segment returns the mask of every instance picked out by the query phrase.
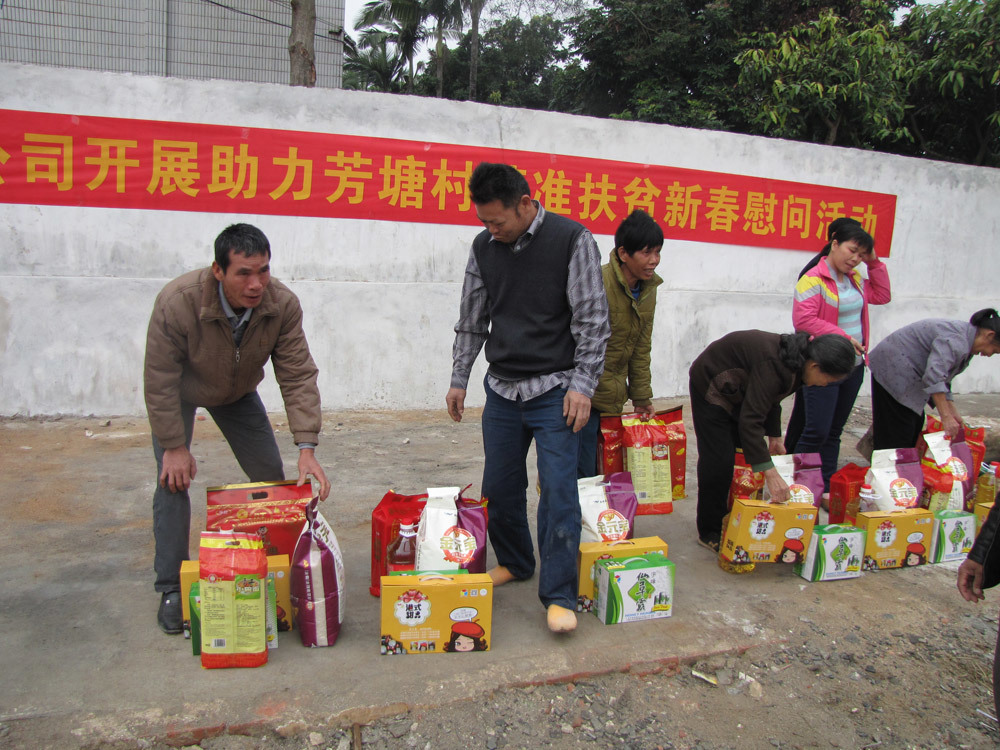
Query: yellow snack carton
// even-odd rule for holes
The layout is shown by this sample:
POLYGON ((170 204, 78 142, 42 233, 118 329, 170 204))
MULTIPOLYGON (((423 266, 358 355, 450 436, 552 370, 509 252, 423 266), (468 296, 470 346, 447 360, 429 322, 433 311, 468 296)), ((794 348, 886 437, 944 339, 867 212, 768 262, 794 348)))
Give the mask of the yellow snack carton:
POLYGON ((589 542, 581 543, 578 558, 578 589, 577 612, 592 612, 596 597, 594 562, 603 559, 619 559, 625 557, 639 556, 649 552, 658 552, 666 558, 668 546, 659 536, 629 539, 610 542, 589 542))
POLYGON ((381 629, 380 650, 382 655, 426 654, 490 650, 493 585, 487 574, 424 574, 385 576, 380 578, 381 600, 381 629))
POLYGON ((859 513, 855 525, 866 530, 867 538, 862 566, 864 571, 906 567, 925 564, 929 555, 933 530, 933 514, 925 508, 911 508, 900 511, 869 511, 859 513))
POLYGON ((769 562, 802 563, 810 542, 817 515, 817 508, 810 503, 771 503, 760 500, 739 497, 735 499, 723 532, 723 538, 719 556, 730 563, 740 564, 769 562))

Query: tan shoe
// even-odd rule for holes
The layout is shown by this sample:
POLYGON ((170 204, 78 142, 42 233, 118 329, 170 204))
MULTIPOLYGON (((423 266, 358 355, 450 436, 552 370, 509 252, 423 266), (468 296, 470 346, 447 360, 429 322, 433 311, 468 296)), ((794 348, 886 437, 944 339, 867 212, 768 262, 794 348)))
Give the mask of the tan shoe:
POLYGON ((567 633, 575 630, 577 623, 576 613, 572 610, 554 604, 550 604, 547 609, 547 623, 550 630, 556 633, 567 633))

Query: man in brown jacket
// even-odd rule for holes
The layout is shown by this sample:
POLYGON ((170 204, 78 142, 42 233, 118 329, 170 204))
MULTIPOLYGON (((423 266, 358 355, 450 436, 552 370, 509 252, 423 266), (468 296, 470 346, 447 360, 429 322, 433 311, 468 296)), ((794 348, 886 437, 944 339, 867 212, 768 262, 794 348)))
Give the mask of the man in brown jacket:
POLYGON ((197 470, 190 449, 196 408, 202 406, 210 413, 251 481, 275 481, 285 479, 281 458, 267 414, 256 389, 264 376, 263 366, 270 359, 282 394, 291 431, 299 448, 298 483, 302 485, 310 474, 319 482, 321 499, 327 498, 331 485, 314 455, 322 420, 316 369, 302 327, 302 312, 297 298, 284 284, 270 278, 270 245, 262 231, 245 223, 227 227, 215 240, 215 259, 210 268, 189 272, 167 284, 156 299, 148 328, 144 372, 144 391, 158 473, 153 509, 155 590, 162 594, 157 619, 160 629, 169 634, 181 633, 180 564, 189 557, 190 505, 188 490, 197 470))

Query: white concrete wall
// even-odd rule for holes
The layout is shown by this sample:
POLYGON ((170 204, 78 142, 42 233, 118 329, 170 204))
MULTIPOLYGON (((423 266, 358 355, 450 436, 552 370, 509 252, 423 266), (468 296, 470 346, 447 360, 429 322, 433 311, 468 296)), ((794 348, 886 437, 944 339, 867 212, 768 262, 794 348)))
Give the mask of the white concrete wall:
MULTIPOLYGON (((238 220, 260 225, 272 242, 274 272, 302 297, 308 337, 320 370, 324 406, 331 408, 441 408, 448 384, 461 281, 474 228, 332 219, 12 205, 0 203, 0 414, 142 414, 141 372, 145 329, 153 297, 168 279, 210 262, 213 237, 227 224, 238 220)), ((204 82, 0 64, 0 108, 259 127, 444 142, 658 164, 898 194, 895 234, 889 266, 895 297, 889 306, 872 309, 873 341, 910 321, 933 316, 967 318, 974 310, 1000 304, 997 241, 1000 234, 1000 171, 746 136, 399 96, 212 81, 204 82)), ((653 346, 654 391, 659 397, 685 393, 687 366, 706 344, 732 329, 791 330, 791 291, 807 253, 668 241, 659 273, 667 280, 660 292, 653 346)), ((955 382, 960 392, 1000 391, 1000 364, 980 359, 955 382)), ((470 385, 469 405, 482 404, 482 357, 470 385)), ((269 409, 280 409, 280 397, 270 373, 262 392, 269 409)), ((602 254, 611 250, 611 237, 599 236, 602 254)))

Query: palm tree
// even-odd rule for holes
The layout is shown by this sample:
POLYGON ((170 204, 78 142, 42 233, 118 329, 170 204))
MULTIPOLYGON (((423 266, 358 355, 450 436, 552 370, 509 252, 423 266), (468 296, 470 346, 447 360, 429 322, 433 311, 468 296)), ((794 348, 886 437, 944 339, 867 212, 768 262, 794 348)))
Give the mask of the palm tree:
POLYGON ((418 46, 428 36, 424 27, 426 16, 421 0, 369 0, 359 13, 355 21, 355 28, 368 30, 374 27, 380 27, 385 30, 409 70, 409 79, 407 83, 407 92, 412 94, 415 75, 415 58, 418 46))
POLYGON ((464 6, 462 0, 424 0, 423 7, 426 19, 434 19, 435 56, 437 84, 437 98, 443 97, 444 58, 447 48, 445 44, 445 38, 453 35, 462 29, 464 6))
POLYGON ((402 55, 392 42, 389 32, 372 29, 368 29, 363 32, 356 45, 349 36, 345 36, 345 56, 344 69, 350 81, 345 81, 345 88, 353 88, 364 91, 375 91, 398 93, 401 87, 401 75, 404 65, 402 55))
POLYGON ((470 47, 470 62, 468 96, 469 101, 476 101, 479 55, 479 27, 481 14, 487 0, 464 0, 470 15, 470 33, 469 37, 470 47))

